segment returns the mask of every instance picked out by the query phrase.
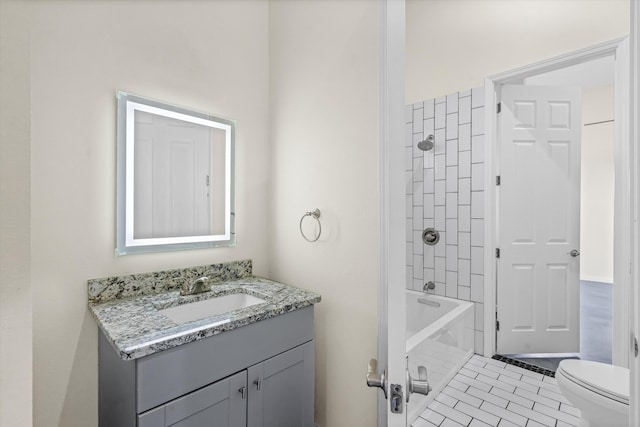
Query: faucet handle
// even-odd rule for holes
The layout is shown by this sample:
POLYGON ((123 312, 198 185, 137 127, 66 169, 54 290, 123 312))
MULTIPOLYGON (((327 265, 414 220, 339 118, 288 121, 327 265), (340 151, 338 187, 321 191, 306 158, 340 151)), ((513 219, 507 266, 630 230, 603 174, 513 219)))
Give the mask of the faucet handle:
POLYGON ((180 294, 183 296, 193 294, 210 291, 210 284, 208 283, 209 279, 206 275, 197 279, 190 283, 187 281, 183 283, 180 294))
POLYGON ((184 281, 181 287, 180 294, 180 295, 184 296, 190 294, 190 289, 191 287, 189 282, 188 281, 184 281))

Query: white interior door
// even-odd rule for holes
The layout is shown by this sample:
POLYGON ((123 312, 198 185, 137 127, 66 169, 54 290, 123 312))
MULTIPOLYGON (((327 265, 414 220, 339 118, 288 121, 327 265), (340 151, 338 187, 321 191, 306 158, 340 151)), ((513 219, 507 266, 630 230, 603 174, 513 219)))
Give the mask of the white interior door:
POLYGON ((383 391, 378 389, 377 422, 378 427, 407 427, 406 396, 406 336, 405 241, 405 225, 404 120, 405 6, 404 0, 383 0, 379 3, 379 69, 380 73, 379 90, 379 143, 380 203, 378 311, 378 330, 377 367, 366 377, 370 387, 381 380, 380 376, 384 371, 383 391), (400 387, 402 399, 392 404, 394 386, 400 387), (400 411, 391 410, 400 404, 400 411))
POLYGON ((211 128, 159 115, 138 111, 136 115, 136 173, 134 184, 136 193, 147 196, 136 200, 134 211, 136 238, 151 238, 206 235, 211 233, 211 215, 210 186, 212 177, 211 164, 211 128))
POLYGON ((581 100, 581 88, 504 85, 501 94, 501 112, 498 116, 500 136, 499 160, 500 184, 497 188, 498 200, 498 239, 500 252, 497 269, 497 308, 499 327, 497 334, 497 351, 502 354, 545 353, 568 353, 579 352, 579 256, 579 252, 581 100))

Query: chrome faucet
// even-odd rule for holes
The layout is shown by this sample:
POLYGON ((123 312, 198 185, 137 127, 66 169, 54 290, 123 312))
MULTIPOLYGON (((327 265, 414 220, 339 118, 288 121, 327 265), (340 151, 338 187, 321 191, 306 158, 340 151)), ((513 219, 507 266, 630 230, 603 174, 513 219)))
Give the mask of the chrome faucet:
POLYGON ((423 290, 425 293, 429 291, 434 291, 435 289, 435 284, 433 281, 430 281, 426 282, 423 288, 423 290))
POLYGON ((181 289, 180 294, 181 296, 196 294, 210 291, 211 289, 209 282, 209 277, 204 276, 197 279, 190 284, 187 282, 184 283, 181 289))

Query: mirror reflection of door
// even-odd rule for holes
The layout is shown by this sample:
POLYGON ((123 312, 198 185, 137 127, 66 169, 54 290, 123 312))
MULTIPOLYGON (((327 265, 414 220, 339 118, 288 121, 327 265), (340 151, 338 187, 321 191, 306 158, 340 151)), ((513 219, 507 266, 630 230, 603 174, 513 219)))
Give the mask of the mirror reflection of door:
POLYGON ((224 233, 224 211, 214 212, 211 206, 224 206, 224 131, 164 116, 136 110, 135 117, 135 166, 134 189, 135 195, 134 218, 136 239, 219 234, 224 233), (213 159, 220 159, 213 165, 213 159))

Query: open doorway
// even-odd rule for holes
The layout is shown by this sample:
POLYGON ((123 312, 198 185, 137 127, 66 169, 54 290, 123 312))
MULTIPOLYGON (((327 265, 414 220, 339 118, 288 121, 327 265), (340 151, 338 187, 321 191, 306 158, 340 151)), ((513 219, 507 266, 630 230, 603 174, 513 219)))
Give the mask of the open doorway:
MULTIPOLYGON (((578 240, 573 242, 574 251, 565 251, 575 255, 575 260, 563 253, 547 269, 551 274, 542 280, 561 279, 561 283, 546 283, 547 299, 552 298, 549 305, 558 304, 561 311, 554 319, 547 319, 551 332, 544 332, 542 341, 533 354, 509 354, 505 356, 551 370, 556 370, 560 360, 571 358, 608 363, 612 362, 612 330, 614 203, 615 179, 614 144, 614 97, 614 79, 615 71, 613 57, 604 57, 523 79, 524 86, 550 88, 553 102, 560 102, 562 88, 573 87, 578 91, 580 119, 574 118, 579 129, 573 155, 579 158, 579 174, 576 170, 577 185, 568 186, 568 192, 574 193, 555 206, 539 206, 557 222, 566 218, 557 218, 553 211, 559 208, 562 213, 569 215, 569 209, 561 204, 575 198, 578 212, 571 210, 573 216, 567 218, 570 226, 575 226, 579 233, 578 240), (572 332, 577 337, 561 338, 560 353, 554 352, 553 337, 553 328, 567 328, 565 320, 570 320, 569 310, 576 310, 577 324, 572 332), (577 269, 577 278, 563 272, 563 266, 577 269), (561 295, 549 295, 560 289, 561 295), (571 340, 577 343, 578 347, 572 347, 571 340), (573 291, 569 287, 577 285, 577 289, 573 291), (561 301, 572 297, 575 301, 561 301), (573 285, 568 280, 576 280, 573 285)), ((557 134, 545 155, 551 159, 550 168, 557 167, 558 158, 553 159, 562 139, 557 134)), ((557 225, 550 227, 557 235, 548 236, 550 244, 557 247, 563 238, 557 234, 561 229, 557 225)), ((549 183, 553 188, 544 191, 549 194, 561 188, 555 178, 549 183)), ((554 307, 545 307, 546 315, 554 316, 550 311, 554 307)), ((542 169, 540 174, 551 174, 554 172, 542 169)), ((498 350, 502 347, 498 330, 498 350)), ((550 126, 558 127, 558 121, 550 126)), ((523 195, 528 199, 531 195, 523 195)))
POLYGON ((487 168, 488 179, 494 172, 501 180, 487 199, 487 209, 494 214, 495 221, 489 221, 487 235, 494 236, 494 246, 487 249, 485 255, 499 249, 485 264, 495 276, 496 288, 487 287, 485 298, 497 302, 485 312, 486 341, 485 354, 508 354, 553 371, 562 358, 572 357, 625 366, 624 311, 628 283, 626 274, 621 267, 625 257, 625 238, 614 232, 614 216, 620 225, 625 221, 621 202, 626 188, 623 141, 613 141, 620 137, 624 119, 620 87, 620 54, 617 50, 623 40, 592 48, 589 55, 579 52, 538 64, 488 79, 488 100, 499 102, 502 111, 487 118, 497 145, 489 148, 494 165, 487 168), (542 216, 530 212, 551 212, 538 228, 552 229, 551 235, 536 240, 548 243, 537 253, 557 251, 557 258, 544 260, 540 267, 519 255, 509 258, 511 250, 533 250, 536 238, 529 238, 520 230, 511 233, 512 242, 505 242, 509 221, 504 208, 509 202, 503 175, 510 169, 525 185, 533 183, 520 200, 509 206, 516 211, 517 226, 531 231, 532 222, 521 218, 542 216), (536 101, 519 102, 535 88, 547 88, 548 99, 552 109, 530 113, 555 122, 549 126, 553 132, 546 136, 550 143, 542 151, 551 163, 538 168, 524 134, 505 135, 503 112, 516 116, 513 128, 526 128, 522 121, 536 101), (579 128, 577 164, 569 165, 571 156, 576 157, 575 146, 565 143, 569 137, 554 132, 566 125, 579 128), (510 138, 520 149, 519 153, 511 152, 509 157, 500 157, 501 139, 510 138), (578 98, 555 97, 553 88, 578 88, 578 98), (536 200, 533 191, 545 178, 551 197, 536 200), (507 106, 512 86, 524 86, 528 92, 514 95, 520 100, 507 106), (522 166, 514 166, 513 155, 521 156, 522 166), (501 282, 516 288, 501 293, 501 282), (571 170, 577 183, 564 182, 571 170), (558 188, 563 186, 574 195, 566 197, 558 188), (613 262, 614 247, 622 259, 613 262), (571 211, 570 197, 578 208, 571 211), (516 340, 507 345, 509 333, 516 340), (583 174, 575 174, 576 165, 583 174), (573 110, 572 104, 579 104, 579 108, 573 110), (525 178, 528 170, 531 179, 525 178))

